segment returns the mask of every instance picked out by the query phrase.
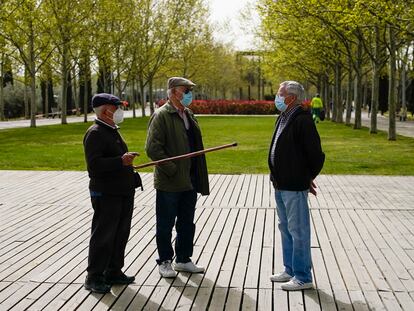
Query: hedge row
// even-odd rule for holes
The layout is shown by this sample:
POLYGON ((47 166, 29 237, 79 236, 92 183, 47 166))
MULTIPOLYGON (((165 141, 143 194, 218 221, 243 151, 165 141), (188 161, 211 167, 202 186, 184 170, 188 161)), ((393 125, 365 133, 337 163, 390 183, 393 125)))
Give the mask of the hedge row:
MULTIPOLYGON (((276 113, 276 109, 273 101, 243 100, 193 100, 192 104, 190 105, 190 109, 196 114, 229 114, 252 115, 272 115, 276 113)), ((157 105, 161 106, 166 102, 161 100, 157 105)))

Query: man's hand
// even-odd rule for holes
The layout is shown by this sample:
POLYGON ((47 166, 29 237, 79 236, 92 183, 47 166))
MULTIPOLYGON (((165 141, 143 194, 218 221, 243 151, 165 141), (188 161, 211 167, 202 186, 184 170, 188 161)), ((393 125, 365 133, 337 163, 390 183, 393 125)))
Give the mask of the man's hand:
POLYGON ((121 158, 122 158, 122 162, 124 166, 128 166, 132 165, 132 163, 135 157, 140 155, 136 152, 128 152, 124 154, 123 154, 121 158))
POLYGON ((313 180, 312 180, 310 184, 309 191, 310 193, 316 196, 317 194, 316 189, 317 187, 313 180))

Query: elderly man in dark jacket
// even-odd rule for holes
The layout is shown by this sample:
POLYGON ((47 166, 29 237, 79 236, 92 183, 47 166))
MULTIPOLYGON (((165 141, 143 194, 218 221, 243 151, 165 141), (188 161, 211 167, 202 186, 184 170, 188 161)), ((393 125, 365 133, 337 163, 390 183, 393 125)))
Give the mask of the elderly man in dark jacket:
POLYGON ((271 173, 271 180, 274 185, 279 222, 278 226, 281 233, 283 255, 284 271, 271 276, 271 282, 285 282, 280 286, 285 290, 301 290, 313 287, 311 271, 310 224, 310 218, 308 202, 308 191, 316 195, 313 181, 322 169, 325 157, 321 147, 320 138, 310 113, 301 106, 304 95, 304 90, 302 85, 294 81, 286 81, 281 84, 274 102, 281 113, 277 121, 269 152, 269 165, 271 173))
POLYGON ((88 172, 90 179, 89 187, 94 213, 92 223, 87 272, 85 288, 94 292, 103 293, 109 292, 112 284, 128 284, 133 282, 135 277, 125 275, 121 270, 124 264, 124 256, 126 244, 129 236, 132 217, 136 182, 132 165, 133 158, 139 154, 135 152, 129 152, 126 144, 119 133, 117 124, 123 121, 123 114, 122 103, 119 98, 111 94, 101 93, 94 96, 92 100, 92 105, 97 117, 94 124, 86 131, 83 143, 88 172))
MULTIPOLYGON (((197 193, 204 195, 209 194, 209 184, 205 157, 202 155, 194 158, 168 162, 155 167, 154 178, 154 186, 156 190, 156 239, 159 257, 157 261, 160 275, 167 278, 176 276, 176 271, 184 271, 192 273, 203 273, 205 268, 195 265, 191 260, 195 230, 194 217, 197 193), (176 262, 172 267, 172 260, 174 253, 171 243, 172 231, 175 223, 177 235, 175 244, 176 262)), ((168 80, 168 101, 154 113, 150 120, 146 145, 147 155, 153 160, 158 160, 204 149, 200 128, 191 110, 187 108, 192 102, 192 89, 195 84, 189 80, 181 77, 173 77, 168 80)))

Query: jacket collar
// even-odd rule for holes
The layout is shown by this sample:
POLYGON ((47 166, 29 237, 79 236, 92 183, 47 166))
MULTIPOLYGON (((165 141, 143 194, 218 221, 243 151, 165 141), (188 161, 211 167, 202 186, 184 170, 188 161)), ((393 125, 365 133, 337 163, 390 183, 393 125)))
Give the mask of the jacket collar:
POLYGON ((110 129, 114 130, 118 130, 120 127, 117 125, 113 126, 98 118, 96 118, 95 121, 95 123, 103 126, 110 129))
MULTIPOLYGON (((166 110, 170 113, 178 113, 178 111, 176 107, 168 100, 164 105, 166 110)), ((187 112, 187 114, 191 114, 190 113, 191 110, 186 107, 185 106, 183 112, 187 112)))

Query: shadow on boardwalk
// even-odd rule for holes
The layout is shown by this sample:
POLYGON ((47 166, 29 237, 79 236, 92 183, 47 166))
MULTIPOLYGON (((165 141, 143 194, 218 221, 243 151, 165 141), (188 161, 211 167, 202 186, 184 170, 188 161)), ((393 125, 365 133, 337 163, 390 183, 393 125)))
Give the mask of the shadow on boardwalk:
POLYGON ((146 191, 137 191, 131 234, 125 261, 126 273, 136 275, 136 282, 129 286, 113 286, 111 293, 105 295, 91 294, 82 287, 85 275, 90 224, 92 215, 87 188, 88 179, 84 172, 0 171, 0 310, 108 310, 206 310, 408 310, 414 310, 414 177, 360 176, 325 175, 318 177, 319 195, 311 198, 313 275, 317 289, 288 293, 269 281, 269 276, 282 268, 280 241, 272 189, 266 175, 211 175, 212 194, 207 197, 199 197, 196 214, 197 229, 193 259, 207 268, 205 274, 194 275, 181 273, 173 280, 160 279, 156 265, 155 224, 155 194, 152 188, 152 174, 142 174, 146 191))

